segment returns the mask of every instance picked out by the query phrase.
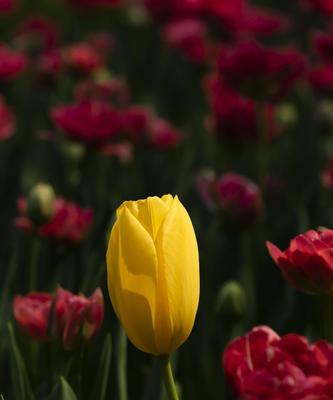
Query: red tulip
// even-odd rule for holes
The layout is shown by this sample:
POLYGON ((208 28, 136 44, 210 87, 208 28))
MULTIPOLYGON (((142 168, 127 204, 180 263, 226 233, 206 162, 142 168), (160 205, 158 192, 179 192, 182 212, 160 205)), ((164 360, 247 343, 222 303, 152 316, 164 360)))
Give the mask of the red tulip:
POLYGON ((63 57, 65 64, 74 70, 86 74, 88 74, 98 69, 103 67, 105 63, 104 54, 97 49, 91 44, 88 42, 84 42, 80 43, 77 43, 67 47, 63 51, 63 57))
POLYGON ((300 335, 292 334, 280 337, 270 328, 263 326, 258 326, 246 335, 231 342, 224 351, 223 362, 226 377, 238 400, 328 400, 333 398, 333 346, 323 341, 319 341, 311 345, 306 338, 300 335))
POLYGON ((97 288, 90 298, 86 298, 82 295, 75 295, 72 293, 59 287, 56 293, 54 311, 53 329, 67 351, 72 348, 78 340, 82 329, 83 336, 85 340, 89 340, 101 327, 104 316, 104 305, 102 292, 97 288))
POLYGON ((333 95, 333 65, 324 65, 322 66, 316 67, 310 70, 308 78, 313 90, 319 94, 324 95, 333 95))
POLYGON ((49 312, 51 308, 52 296, 47 293, 37 293, 33 292, 25 296, 16 296, 13 302, 13 311, 15 319, 22 330, 30 337, 37 340, 44 340, 48 339, 49 312))
POLYGON ((288 249, 283 252, 273 244, 269 242, 266 243, 269 253, 281 271, 287 282, 297 289, 309 293, 331 293, 333 285, 333 230, 325 229, 321 231, 311 230, 297 236, 291 241, 288 249))
POLYGON ((313 45, 316 52, 323 62, 332 63, 333 61, 333 34, 320 33, 316 33, 313 37, 313 45))
POLYGON ((168 121, 158 118, 153 118, 150 122, 148 132, 148 139, 151 145, 156 148, 163 150, 173 148, 178 146, 182 142, 183 138, 182 133, 172 126, 168 121))
POLYGON ((14 133, 16 126, 16 120, 14 115, 11 109, 6 103, 3 97, 1 95, 0 98, 0 141, 9 138, 14 133))
POLYGON ((15 5, 16 2, 13 0, 0 0, 0 14, 2 13, 6 13, 12 11, 14 9, 15 5))
POLYGON ((231 172, 222 176, 217 182, 216 186, 218 203, 227 217, 229 219, 243 226, 247 226, 253 224, 259 216, 263 208, 263 203, 260 189, 252 182, 248 179, 235 173, 231 172))
POLYGON ((333 0, 301 0, 301 5, 303 5, 305 9, 312 10, 314 10, 330 17, 333 13, 333 0))
POLYGON ((28 216, 27 211, 27 203, 25 198, 19 198, 18 203, 20 217, 15 220, 15 225, 19 228, 26 231, 31 231, 37 229, 38 234, 43 237, 71 244, 77 244, 84 238, 91 225, 93 215, 92 210, 79 207, 76 203, 69 202, 59 196, 55 201, 54 208, 54 214, 50 221, 41 225, 36 227, 28 216))
POLYGON ((186 57, 195 62, 203 62, 206 58, 207 54, 206 37, 206 28, 204 23, 200 19, 190 18, 182 18, 184 19, 174 20, 168 23, 163 29, 162 34, 164 41, 172 47, 181 51, 186 57))
POLYGON ((243 42, 229 52, 221 54, 219 61, 219 68, 221 75, 227 84, 242 92, 255 98, 263 99, 267 100, 279 98, 288 93, 298 78, 302 77, 305 67, 305 61, 303 56, 296 50, 279 50, 265 47, 254 41, 243 42))
POLYGON ((117 137, 123 130, 123 117, 120 111, 117 110, 104 101, 90 100, 92 101, 84 101, 77 104, 60 106, 55 107, 51 111, 51 117, 56 126, 64 132, 70 139, 83 142, 82 143, 99 145, 109 141, 117 137))
MULTIPOLYGON (((212 116, 208 118, 209 124, 208 129, 211 129, 218 137, 227 141, 235 143, 245 141, 261 138, 262 134, 260 131, 261 127, 257 111, 256 103, 251 99, 243 96, 223 83, 221 79, 215 76, 211 76, 205 82, 205 88, 212 111, 212 116)), ((264 138, 270 138, 274 136, 278 133, 278 128, 275 119, 275 109, 271 104, 267 104, 264 108, 266 120, 264 138)))
POLYGON ((0 80, 6 80, 15 77, 24 71, 27 65, 27 59, 23 53, 16 52, 12 50, 4 44, 0 44, 0 80))
POLYGON ((321 181, 324 187, 332 191, 333 191, 333 159, 331 159, 328 164, 325 170, 322 172, 321 177, 321 181))

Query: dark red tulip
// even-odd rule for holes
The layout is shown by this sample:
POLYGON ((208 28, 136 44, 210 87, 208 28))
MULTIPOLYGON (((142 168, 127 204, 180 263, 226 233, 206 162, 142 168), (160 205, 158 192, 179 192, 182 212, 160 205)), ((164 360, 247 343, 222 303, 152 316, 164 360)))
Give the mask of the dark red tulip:
POLYGON ((13 311, 15 319, 22 331, 35 340, 48 340, 49 313, 51 308, 52 296, 47 293, 41 293, 33 292, 25 296, 16 296, 13 302, 13 311))
POLYGON ((98 50, 98 49, 88 42, 81 42, 69 46, 63 49, 63 57, 64 61, 67 66, 75 71, 80 72, 85 74, 89 74, 98 69, 104 67, 105 61, 104 54, 98 50))
POLYGON ((202 62, 207 58, 206 33, 206 28, 204 23, 200 19, 190 18, 185 18, 183 19, 174 20, 167 23, 162 32, 162 36, 165 42, 176 49, 179 49, 189 60, 196 62, 202 62))
POLYGON ((15 77, 24 71, 27 65, 27 60, 26 56, 22 53, 12 50, 4 44, 0 44, 0 80, 5 80, 10 79, 15 77))
POLYGON ((304 58, 299 51, 293 49, 281 50, 265 47, 254 41, 241 43, 230 51, 222 53, 219 59, 219 70, 222 77, 228 85, 254 98, 264 100, 274 100, 288 93, 293 86, 297 79, 301 77, 305 69, 305 62, 304 58))
POLYGON ((82 295, 75 295, 71 292, 58 287, 55 298, 53 321, 53 328, 54 332, 62 343, 65 349, 69 350, 72 349, 79 338, 82 330, 84 340, 89 340, 101 327, 104 316, 104 305, 103 294, 99 288, 95 290, 91 297, 87 298, 82 295))
POLYGON ((27 206, 27 202, 25 198, 20 198, 18 201, 18 205, 20 216, 15 221, 15 225, 21 229, 30 232, 36 229, 40 236, 57 241, 65 242, 71 244, 77 244, 85 237, 91 225, 93 214, 92 210, 79 207, 77 204, 67 201, 59 196, 55 201, 54 206, 54 213, 50 220, 42 225, 36 226, 34 224, 28 215, 27 206))
POLYGON ((333 230, 325 229, 320 231, 310 230, 293 238, 290 243, 289 248, 282 252, 277 246, 269 242, 266 243, 269 253, 281 271, 288 283, 297 289, 309 293, 330 293, 333 286, 333 230))
POLYGON ((6 103, 3 97, 1 95, 0 97, 0 141, 3 140, 8 139, 14 133, 16 126, 16 120, 13 112, 9 106, 6 103))
POLYGON ((109 141, 117 137, 123 130, 123 117, 120 111, 111 106, 106 101, 90 100, 74 104, 54 107, 51 111, 51 117, 56 126, 70 139, 88 144, 99 145, 109 141))
POLYGON ((328 64, 328 65, 319 66, 311 69, 308 76, 309 82, 313 90, 317 93, 321 95, 325 95, 332 96, 333 94, 333 65, 328 64))

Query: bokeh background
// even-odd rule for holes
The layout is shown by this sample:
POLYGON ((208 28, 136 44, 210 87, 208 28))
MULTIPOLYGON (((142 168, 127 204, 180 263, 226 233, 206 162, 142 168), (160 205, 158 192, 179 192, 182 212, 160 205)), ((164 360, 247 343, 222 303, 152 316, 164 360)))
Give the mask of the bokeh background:
POLYGON ((265 243, 268 239, 284 250, 293 236, 312 228, 332 226, 333 164, 329 162, 332 154, 333 106, 333 57, 332 2, 328 1, 163 1, 15 0, 0 0, 0 337, 0 391, 6 399, 67 399, 64 387, 70 385, 78 399, 127 399, 121 389, 122 371, 126 370, 128 399, 156 400, 164 397, 158 363, 125 342, 107 294, 105 256, 109 229, 112 225, 116 208, 125 200, 169 193, 178 195, 190 214, 198 238, 201 267, 201 297, 196 323, 191 336, 174 357, 174 370, 184 400, 233 398, 224 381, 222 354, 227 342, 256 325, 268 325, 281 334, 295 332, 316 339, 325 335, 318 298, 300 294, 288 286, 268 254, 265 243), (105 314, 102 326, 90 340, 67 349, 48 332, 48 340, 33 340, 22 328, 34 311, 25 312, 23 321, 13 317, 13 299, 33 291, 54 293, 58 285, 69 291, 89 296, 99 286, 104 293, 105 314), (41 182, 52 186, 56 196, 72 204, 58 204, 63 213, 54 224, 43 230, 55 213, 45 215, 43 205, 50 198, 32 190, 41 182), (90 212, 89 217, 81 215, 76 206, 90 212))

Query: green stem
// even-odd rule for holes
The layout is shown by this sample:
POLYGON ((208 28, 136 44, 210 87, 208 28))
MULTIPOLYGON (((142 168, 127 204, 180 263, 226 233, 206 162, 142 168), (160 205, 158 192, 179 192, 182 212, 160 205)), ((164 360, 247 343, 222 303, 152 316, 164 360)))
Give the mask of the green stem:
POLYGON ((38 288, 38 265, 40 249, 40 241, 36 234, 35 234, 32 240, 31 255, 30 261, 29 278, 29 287, 30 291, 37 290, 38 288))
POLYGON ((324 337, 328 342, 333 343, 333 296, 331 295, 323 295, 321 301, 322 299, 321 304, 323 319, 323 329, 324 337))
POLYGON ((162 368, 163 378, 167 394, 169 398, 169 400, 179 400, 179 399, 176 387, 174 380, 171 365, 170 358, 169 354, 165 356, 161 356, 159 357, 161 364, 162 368))
POLYGON ((117 356, 118 378, 118 388, 119 400, 127 400, 128 396, 127 389, 127 338, 124 330, 120 327, 118 339, 118 352, 117 356))

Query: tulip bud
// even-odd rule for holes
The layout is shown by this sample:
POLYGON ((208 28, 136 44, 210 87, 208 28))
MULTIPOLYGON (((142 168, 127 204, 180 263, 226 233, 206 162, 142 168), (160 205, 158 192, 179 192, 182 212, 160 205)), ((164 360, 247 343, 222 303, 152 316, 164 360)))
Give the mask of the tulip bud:
POLYGON ((233 281, 229 281, 222 286, 218 294, 216 306, 216 310, 219 317, 227 322, 233 323, 237 322, 243 318, 247 310, 247 301, 245 292, 242 286, 237 282, 233 281))
POLYGON ((182 344, 188 337, 193 327, 199 299, 199 264, 198 249, 194 230, 189 216, 177 196, 166 195, 161 198, 153 197, 144 200, 124 202, 117 210, 117 219, 112 229, 107 254, 108 282, 109 292, 113 307, 129 338, 136 347, 145 352, 156 355, 168 355, 182 344))
POLYGON ((28 196, 27 203, 27 213, 30 218, 34 224, 39 225, 50 221, 54 214, 55 193, 53 189, 50 185, 43 183, 39 183, 32 188, 28 196))
POLYGON ((284 128, 288 128, 295 125, 297 122, 298 118, 298 114, 296 109, 293 104, 289 103, 282 103, 277 109, 277 117, 278 121, 281 125, 284 128))

